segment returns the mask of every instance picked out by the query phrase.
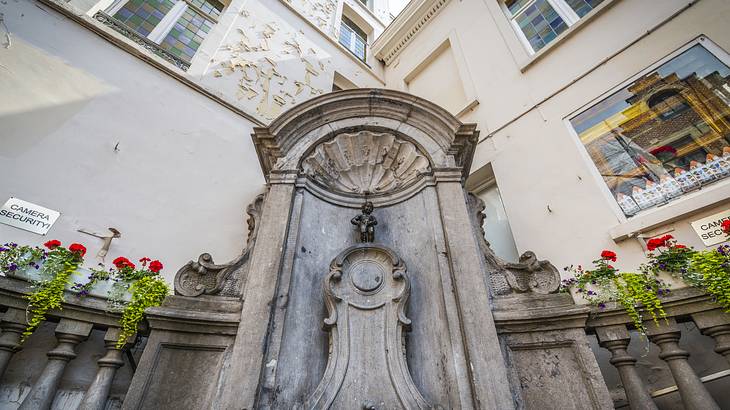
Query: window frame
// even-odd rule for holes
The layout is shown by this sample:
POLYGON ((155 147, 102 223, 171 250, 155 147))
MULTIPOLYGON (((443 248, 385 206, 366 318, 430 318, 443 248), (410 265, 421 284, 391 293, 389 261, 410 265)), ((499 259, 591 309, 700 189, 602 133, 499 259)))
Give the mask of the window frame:
MULTIPOLYGON (((218 24, 218 19, 201 10, 189 0, 174 0, 174 4, 170 11, 166 14, 148 35, 144 35, 130 28, 128 29, 133 31, 138 35, 152 42, 161 47, 164 40, 180 19, 189 8, 199 15, 203 18, 209 21, 214 25, 218 24)), ((131 0, 117 0, 103 11, 113 19, 115 14, 127 4, 131 0)), ((223 1, 213 0, 223 6, 220 14, 221 16, 228 5, 223 1)), ((191 59, 195 56, 200 48, 197 48, 191 59)))
POLYGON ((340 25, 338 35, 338 43, 346 49, 359 60, 365 63, 367 61, 369 44, 368 43, 368 34, 350 18, 343 14, 340 20, 340 25), (351 45, 355 44, 355 39, 360 37, 363 41, 364 46, 363 49, 363 56, 361 57, 351 48, 342 43, 341 38, 343 28, 342 27, 344 25, 350 30, 350 43, 351 45), (362 37, 356 31, 360 31, 365 36, 362 37))
POLYGON ((579 17, 569 4, 564 0, 546 0, 560 17, 562 18, 567 27, 567 29, 560 33, 552 40, 540 49, 535 50, 529 40, 516 21, 516 18, 529 7, 534 4, 537 0, 531 0, 513 14, 506 5, 506 0, 499 0, 499 5, 512 28, 525 49, 526 49, 531 57, 542 51, 552 43, 558 40, 561 35, 571 29, 575 24, 591 15, 605 3, 612 0, 603 0, 603 2, 582 17, 579 17))
POLYGON ((598 167, 591 157, 585 145, 581 142, 580 137, 570 122, 573 118, 633 83, 639 78, 647 74, 655 71, 661 66, 693 47, 699 44, 726 66, 730 67, 730 54, 721 47, 704 35, 700 35, 642 69, 571 112, 563 118, 563 122, 572 138, 570 138, 577 146, 579 154, 583 159, 586 170, 591 174, 604 198, 607 203, 621 223, 635 222, 661 209, 673 208, 686 201, 696 199, 694 194, 706 189, 716 189, 730 184, 730 177, 700 187, 693 191, 684 193, 672 200, 640 211, 632 216, 625 215, 614 195, 600 173, 598 167))

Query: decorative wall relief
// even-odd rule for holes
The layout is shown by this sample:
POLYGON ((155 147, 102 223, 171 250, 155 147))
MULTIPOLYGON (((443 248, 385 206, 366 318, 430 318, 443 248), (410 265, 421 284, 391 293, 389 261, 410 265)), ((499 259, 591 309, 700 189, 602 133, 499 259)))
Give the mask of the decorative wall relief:
POLYGON ((337 2, 334 0, 284 0, 306 18, 328 34, 334 36, 335 31, 334 29, 335 13, 337 9, 337 2))
MULTIPOLYGON (((275 118, 289 107, 331 90, 334 73, 329 56, 313 42, 305 37, 301 31, 289 24, 267 8, 266 2, 251 1, 239 14, 219 49, 213 56, 211 67, 211 78, 204 81, 228 82, 230 86, 215 83, 215 87, 239 102, 243 109, 253 114, 265 123, 275 118)), ((325 5, 320 6, 323 13, 330 7, 325 5)))
POLYGON ((346 133, 337 135, 334 139, 317 146, 314 152, 304 159, 302 167, 305 174, 319 183, 336 191, 348 193, 366 193, 375 194, 399 190, 413 183, 422 175, 430 172, 429 160, 421 154, 413 143, 397 138, 391 134, 362 131, 354 134, 346 133))
POLYGON ((408 329, 411 322, 405 315, 406 302, 410 293, 410 287, 405 265, 393 251, 385 247, 368 243, 362 243, 346 249, 332 261, 329 272, 324 281, 324 298, 329 316, 324 321, 324 326, 330 333, 330 350, 328 362, 324 375, 318 386, 305 402, 305 409, 422 409, 431 408, 412 381, 405 358, 403 331, 408 329))

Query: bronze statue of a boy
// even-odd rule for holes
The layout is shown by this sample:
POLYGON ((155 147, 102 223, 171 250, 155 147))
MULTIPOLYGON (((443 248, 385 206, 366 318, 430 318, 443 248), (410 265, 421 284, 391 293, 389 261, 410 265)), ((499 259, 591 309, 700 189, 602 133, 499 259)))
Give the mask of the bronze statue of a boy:
POLYGON ((352 224, 357 226, 357 228, 360 234, 360 238, 361 242, 374 242, 374 226, 377 225, 377 219, 371 214, 374 209, 372 202, 366 200, 366 201, 362 206, 362 214, 355 216, 351 221, 352 224))

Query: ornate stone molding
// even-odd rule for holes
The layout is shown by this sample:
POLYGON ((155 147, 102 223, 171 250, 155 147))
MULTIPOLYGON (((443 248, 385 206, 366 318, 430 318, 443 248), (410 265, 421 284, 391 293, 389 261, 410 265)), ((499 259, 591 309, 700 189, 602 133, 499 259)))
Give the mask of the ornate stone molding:
POLYGON ((356 133, 342 133, 330 140, 317 145, 312 153, 302 161, 302 170, 305 175, 332 191, 343 193, 368 194, 373 195, 389 193, 401 190, 416 182, 421 176, 430 172, 430 163, 413 143, 397 138, 392 134, 361 131, 356 133))
POLYGON ((558 291, 560 284, 560 274, 556 267, 547 260, 538 260, 534 252, 526 251, 520 256, 518 264, 504 261, 495 254, 486 238, 483 226, 486 216, 484 212, 485 206, 484 202, 473 193, 468 193, 468 203, 473 223, 488 272, 491 289, 494 295, 504 295, 515 292, 522 293, 550 294, 558 291))
POLYGON ((332 262, 323 284, 325 302, 329 316, 324 321, 324 327, 331 332, 329 360, 324 375, 318 386, 305 402, 305 409, 337 408, 350 409, 424 409, 431 408, 412 381, 405 358, 404 330, 412 323, 405 315, 406 302, 410 293, 410 287, 405 265, 393 251, 382 246, 367 243, 350 247, 338 255, 332 262))
POLYGON ((433 103, 399 91, 380 89, 352 89, 320 96, 307 101, 289 110, 275 120, 266 128, 254 128, 253 138, 261 166, 267 181, 272 173, 301 170, 303 161, 314 151, 316 146, 339 135, 363 131, 391 134, 400 140, 411 142, 429 162, 432 170, 447 169, 460 171, 463 179, 467 177, 473 154, 473 147, 479 136, 474 124, 463 124, 447 111, 433 103))
POLYGON ((190 261, 177 272, 174 280, 175 294, 185 296, 197 297, 204 294, 211 295, 236 296, 240 291, 244 272, 256 239, 260 217, 265 195, 261 194, 256 197, 253 203, 249 204, 246 211, 249 216, 247 220, 248 228, 248 238, 247 245, 242 254, 235 259, 225 264, 215 264, 212 257, 209 253, 204 253, 199 256, 197 261, 190 261))
POLYGON ((411 1, 393 22, 389 25, 372 46, 373 51, 376 57, 387 65, 390 65, 393 61, 413 38, 442 10, 447 6, 450 0, 420 0, 416 1, 411 1))

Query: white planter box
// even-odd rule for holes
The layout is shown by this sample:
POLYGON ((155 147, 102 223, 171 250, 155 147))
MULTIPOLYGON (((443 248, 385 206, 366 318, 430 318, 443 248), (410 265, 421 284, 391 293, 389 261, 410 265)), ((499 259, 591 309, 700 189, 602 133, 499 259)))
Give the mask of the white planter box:
MULTIPOLYGON (((7 272, 6 276, 29 282, 41 280, 40 270, 30 266, 29 268, 7 272)), ((115 282, 112 280, 99 280, 92 288, 89 292, 89 296, 107 299, 109 293, 112 289, 115 282)), ((66 286, 67 290, 77 294, 71 287, 76 283, 85 284, 89 282, 89 277, 92 272, 86 268, 80 267, 69 277, 69 282, 66 286)), ((121 299, 127 302, 131 300, 131 295, 128 291, 124 291, 121 299)), ((38 265, 42 268, 42 262, 38 265)))

